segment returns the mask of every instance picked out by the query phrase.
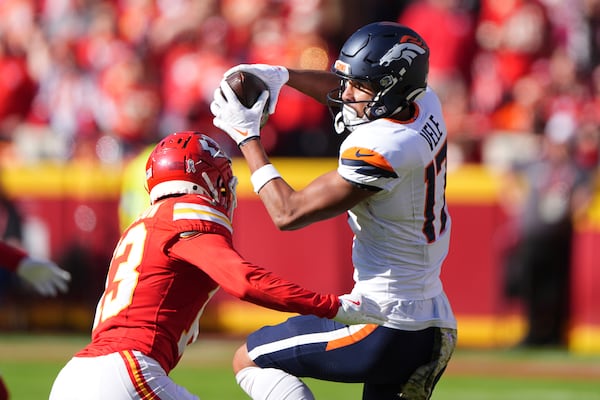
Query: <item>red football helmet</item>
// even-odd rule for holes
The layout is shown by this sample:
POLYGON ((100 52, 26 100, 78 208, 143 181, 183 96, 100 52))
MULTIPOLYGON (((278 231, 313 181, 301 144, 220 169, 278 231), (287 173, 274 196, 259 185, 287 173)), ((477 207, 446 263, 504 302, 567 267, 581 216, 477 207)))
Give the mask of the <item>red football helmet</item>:
POLYGON ((184 131, 170 134, 157 144, 147 160, 146 169, 146 175, 147 189, 150 195, 151 204, 164 197, 177 194, 189 194, 193 193, 205 195, 226 210, 231 219, 236 203, 236 192, 237 179, 233 174, 231 167, 231 160, 213 139, 199 132, 191 131, 184 131))

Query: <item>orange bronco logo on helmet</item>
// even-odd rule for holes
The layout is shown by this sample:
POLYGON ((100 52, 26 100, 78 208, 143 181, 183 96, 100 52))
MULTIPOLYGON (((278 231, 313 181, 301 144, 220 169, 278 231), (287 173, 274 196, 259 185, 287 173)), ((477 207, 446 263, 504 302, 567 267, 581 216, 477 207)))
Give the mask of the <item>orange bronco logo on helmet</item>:
POLYGON ((426 45, 420 40, 412 36, 405 35, 400 40, 400 41, 387 51, 381 58, 379 62, 380 66, 389 66, 393 61, 400 60, 405 60, 409 66, 412 65, 413 60, 419 55, 423 55, 427 53, 426 45))

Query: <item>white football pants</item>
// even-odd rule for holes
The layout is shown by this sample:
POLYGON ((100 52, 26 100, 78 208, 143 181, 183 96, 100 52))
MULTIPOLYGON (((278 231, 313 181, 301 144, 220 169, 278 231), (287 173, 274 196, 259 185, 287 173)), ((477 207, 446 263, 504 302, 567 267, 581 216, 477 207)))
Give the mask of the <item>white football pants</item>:
POLYGON ((48 400, 128 400, 135 399, 154 400, 158 399, 165 400, 200 400, 197 396, 192 395, 184 388, 178 385, 167 375, 159 363, 137 351, 123 351, 103 356, 93 357, 73 357, 61 370, 55 380, 48 400))

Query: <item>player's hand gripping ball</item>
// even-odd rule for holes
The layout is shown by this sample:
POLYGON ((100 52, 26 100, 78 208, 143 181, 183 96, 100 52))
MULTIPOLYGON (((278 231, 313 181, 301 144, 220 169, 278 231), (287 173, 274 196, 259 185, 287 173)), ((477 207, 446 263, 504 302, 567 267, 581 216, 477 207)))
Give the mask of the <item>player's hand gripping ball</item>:
MULTIPOLYGON (((259 78, 255 75, 244 71, 236 71, 226 77, 225 80, 232 89, 241 104, 250 109, 254 105, 261 93, 268 90, 267 85, 259 78)), ((261 129, 266 123, 269 117, 269 100, 267 100, 261 118, 260 125, 261 129)))

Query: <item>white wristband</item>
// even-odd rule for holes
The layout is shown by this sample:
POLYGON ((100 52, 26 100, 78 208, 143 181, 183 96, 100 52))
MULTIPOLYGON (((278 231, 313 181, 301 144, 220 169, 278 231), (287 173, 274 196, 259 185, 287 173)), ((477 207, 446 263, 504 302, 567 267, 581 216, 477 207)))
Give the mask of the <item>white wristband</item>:
POLYGON ((271 164, 266 164, 253 172, 250 178, 254 189, 254 193, 258 193, 261 188, 267 183, 273 179, 282 177, 281 176, 275 167, 271 164))

